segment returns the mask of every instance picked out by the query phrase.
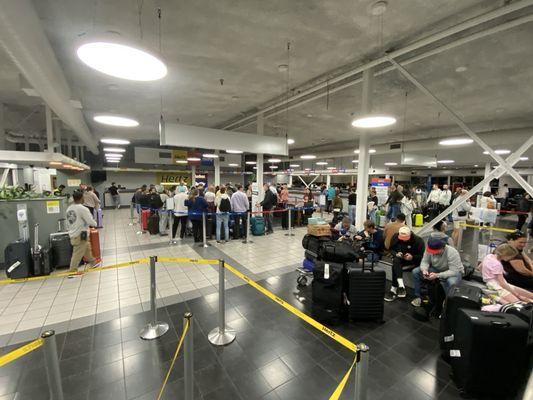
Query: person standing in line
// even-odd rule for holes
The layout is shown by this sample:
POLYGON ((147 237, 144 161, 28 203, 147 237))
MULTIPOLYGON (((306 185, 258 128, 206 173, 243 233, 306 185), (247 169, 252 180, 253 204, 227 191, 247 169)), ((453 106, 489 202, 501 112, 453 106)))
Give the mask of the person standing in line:
POLYGON ((186 191, 186 186, 180 185, 177 189, 174 198, 174 219, 172 233, 172 239, 174 243, 177 240, 181 240, 184 238, 186 230, 188 215, 188 209, 185 203, 188 197, 186 191), (179 239, 176 239, 176 235, 178 227, 180 224, 180 234, 179 239))
MULTIPOLYGON (((452 196, 452 192, 449 189, 447 184, 444 184, 442 190, 440 191, 439 198, 439 213, 444 211, 450 204, 452 196)), ((451 218, 451 215, 449 215, 448 218, 451 218)))
POLYGON ((89 228, 98 226, 88 208, 82 204, 85 195, 79 191, 75 191, 73 195, 73 203, 67 208, 66 215, 66 219, 68 223, 68 232, 71 244, 73 248, 71 259, 69 272, 77 273, 79 264, 84 256, 90 267, 91 269, 99 264, 100 260, 94 258, 92 252, 90 242, 89 228))
POLYGON ((277 202, 277 198, 275 194, 270 189, 268 183, 263 185, 264 194, 264 198, 261 202, 256 204, 257 207, 261 206, 263 208, 264 214, 266 231, 265 234, 269 234, 273 233, 273 216, 272 209, 276 206, 277 202))
POLYGON ((216 200, 215 188, 213 185, 209 185, 206 192, 205 191, 204 197, 208 205, 208 214, 206 217, 206 230, 207 230, 206 234, 209 240, 211 240, 213 232, 216 228, 216 220, 215 216, 216 210, 215 200, 216 200))
POLYGON ((438 214, 439 212, 440 190, 438 185, 437 184, 433 184, 432 189, 428 197, 428 213, 430 221, 434 219, 438 214))
POLYGON ((193 226, 193 230, 194 242, 198 243, 203 241, 203 237, 202 216, 207 210, 207 203, 204 197, 200 196, 198 189, 192 189, 189 196, 184 205, 188 207, 188 216, 191 221, 193 226))
POLYGON ((230 198, 226 192, 226 187, 220 187, 220 196, 216 197, 215 203, 216 207, 216 239, 217 243, 221 243, 221 236, 220 231, 222 226, 224 229, 224 238, 226 243, 229 242, 229 212, 231 212, 231 202, 230 198))
POLYGON ((509 193, 509 189, 508 184, 504 184, 503 186, 499 188, 498 193, 498 197, 501 198, 502 206, 502 207, 506 207, 508 201, 509 193))
POLYGON ((378 204, 379 200, 377 196, 377 192, 375 187, 370 187, 369 192, 369 194, 367 198, 367 204, 368 220, 375 222, 376 222, 376 213, 378 209, 378 204))
POLYGON ((247 214, 249 210, 249 202, 246 194, 244 193, 243 186, 239 184, 236 185, 237 190, 231 197, 231 210, 235 213, 234 218, 235 223, 234 227, 237 231, 237 238, 243 238, 246 236, 247 214))
POLYGON ((348 196, 348 213, 352 224, 355 224, 356 212, 356 208, 357 196, 355 187, 350 187, 350 192, 348 196))
POLYGON ((336 190, 334 186, 331 185, 327 188, 326 193, 326 211, 329 213, 331 213, 333 207, 332 206, 333 200, 335 196, 336 192, 336 190))
POLYGON ((162 203, 162 205, 159 211, 160 220, 159 223, 159 232, 160 236, 166 236, 167 234, 169 219, 169 210, 167 207, 167 203, 169 196, 167 190, 163 187, 161 187, 159 193, 160 198, 162 203))
POLYGON ((246 191, 246 195, 248 199, 249 205, 249 210, 253 209, 252 208, 252 198, 253 194, 252 187, 252 183, 248 184, 246 191))
POLYGON ((403 195, 397 187, 393 185, 390 190, 391 191, 387 200, 385 204, 388 205, 387 218, 389 222, 395 219, 400 211, 401 202, 403 195))
POLYGON ((113 181, 111 185, 108 189, 109 194, 110 193, 112 200, 114 208, 115 207, 118 209, 120 209, 121 204, 120 203, 120 199, 119 190, 116 185, 113 181))
POLYGON ((94 211, 100 209, 100 201, 99 199, 94 192, 92 187, 91 186, 87 186, 85 191, 83 194, 83 205, 88 208, 92 215, 94 216, 94 211))
POLYGON ((523 197, 519 200, 517 210, 515 210, 519 212, 518 217, 518 219, 516 227, 517 230, 521 231, 523 226, 525 223, 528 217, 528 215, 532 208, 531 198, 529 194, 525 193, 523 197))
POLYGON ((141 214, 141 199, 146 189, 146 185, 142 185, 141 187, 137 189, 133 196, 132 200, 135 206, 138 215, 140 216, 141 214))
POLYGON ((409 192, 405 192, 403 197, 401 201, 401 205, 400 209, 401 211, 405 216, 405 221, 407 226, 411 229, 412 229, 412 215, 414 211, 415 208, 415 204, 411 197, 409 192))

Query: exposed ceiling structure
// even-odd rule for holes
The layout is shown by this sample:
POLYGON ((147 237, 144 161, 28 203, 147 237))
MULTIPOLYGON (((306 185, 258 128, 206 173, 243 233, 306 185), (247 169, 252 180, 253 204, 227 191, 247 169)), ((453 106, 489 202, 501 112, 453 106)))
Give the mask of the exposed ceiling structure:
MULTIPOLYGON (((74 98, 81 102, 86 123, 96 139, 105 136, 122 137, 144 145, 158 143, 158 122, 161 111, 167 121, 213 128, 228 128, 251 133, 256 132, 255 113, 265 109, 265 135, 290 136, 295 140, 290 152, 296 159, 302 153, 339 154, 338 163, 352 161, 340 155, 357 148, 358 132, 349 124, 361 108, 361 74, 358 68, 390 51, 397 51, 457 25, 472 22, 470 27, 408 52, 397 58, 408 70, 442 100, 448 104, 477 132, 493 132, 504 147, 514 151, 533 128, 530 106, 533 102, 533 1, 433 0, 389 1, 385 14, 373 16, 372 7, 376 0, 302 1, 270 1, 248 0, 237 5, 232 0, 181 2, 166 0, 131 1, 34 0, 33 4, 74 98), (90 69, 77 58, 76 51, 81 39, 87 36, 110 32, 133 41, 157 53, 159 45, 157 7, 162 9, 161 38, 162 57, 170 70, 161 82, 133 82, 111 77, 90 69), (134 129, 104 127, 94 122, 92 117, 101 111, 130 116, 141 123, 134 129), (480 17, 491 14, 491 18, 481 23, 480 17)), ((376 68, 374 108, 395 115, 398 121, 394 126, 373 131, 371 142, 377 146, 393 143, 417 143, 427 139, 463 135, 460 129, 427 98, 387 63, 380 63, 376 68)), ((21 128, 40 134, 44 128, 44 113, 39 110, 42 99, 28 96, 20 88, 20 70, 0 48, 0 101, 6 105, 6 129, 21 128)), ((453 150, 457 164, 469 166, 489 161, 478 146, 472 144, 469 149, 453 150)), ((418 152, 439 156, 448 150, 436 145, 418 152)), ((533 165, 533 153, 530 149, 529 160, 525 164, 533 165)), ((381 163, 379 152, 372 163, 381 163)))

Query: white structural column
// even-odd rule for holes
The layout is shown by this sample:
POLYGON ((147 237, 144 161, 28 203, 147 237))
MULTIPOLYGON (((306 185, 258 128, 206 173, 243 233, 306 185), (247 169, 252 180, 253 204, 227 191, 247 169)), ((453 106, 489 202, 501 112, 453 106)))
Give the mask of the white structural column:
POLYGON ((62 121, 57 118, 53 120, 53 128, 55 136, 55 142, 57 143, 56 152, 58 153, 62 153, 62 149, 61 145, 62 139, 62 121))
MULTIPOLYGON (((214 181, 215 186, 219 186, 221 184, 220 179, 220 160, 218 157, 214 159, 214 181)), ((218 149, 215 153, 215 154, 219 155, 219 152, 218 149)))
MULTIPOLYGON (((490 162, 486 162, 485 164, 484 173, 484 178, 487 178, 491 172, 491 164, 490 162)), ((490 191, 490 181, 487 181, 482 190, 484 194, 484 192, 490 191)))
POLYGON ((72 134, 70 131, 69 134, 67 141, 67 156, 71 158, 73 157, 72 146, 72 134))
POLYGON ((196 170, 196 166, 197 165, 193 164, 191 166, 191 185, 193 185, 195 184, 196 170))
POLYGON ((52 112, 51 108, 47 105, 45 105, 45 110, 46 128, 47 150, 48 153, 53 153, 54 151, 53 123, 52 118, 52 112))
POLYGON ((289 177, 288 184, 288 188, 292 188, 293 182, 293 177, 292 173, 290 173, 288 179, 289 177))
MULTIPOLYGON (((355 225, 358 230, 362 230, 364 222, 367 216, 368 176, 370 165, 370 159, 369 152, 370 142, 367 130, 361 130, 359 138, 359 158, 357 178, 357 197, 356 218, 355 225)), ((369 114, 372 110, 373 81, 374 77, 374 73, 373 69, 364 70, 363 77, 362 100, 362 111, 363 115, 369 114)))
POLYGON ((326 185, 328 189, 331 185, 331 176, 332 175, 328 174, 326 176, 326 185))
POLYGON ((5 128, 4 115, 4 104, 0 102, 0 150, 6 150, 6 143, 7 145, 5 128))
POLYGON ((26 132, 24 132, 24 151, 29 151, 29 134, 26 132))
MULTIPOLYGON (((256 180, 258 187, 258 199, 261 201, 264 195, 263 184, 263 171, 264 167, 263 160, 263 154, 257 154, 256 167, 256 180)), ((257 117, 257 135, 264 135, 264 115, 260 113, 257 117)))

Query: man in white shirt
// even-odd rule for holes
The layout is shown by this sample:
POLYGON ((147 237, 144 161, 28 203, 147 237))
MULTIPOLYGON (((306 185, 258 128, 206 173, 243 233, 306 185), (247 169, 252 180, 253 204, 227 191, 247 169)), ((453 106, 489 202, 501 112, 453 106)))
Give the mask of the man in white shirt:
POLYGON ((430 193, 428 197, 428 209, 429 219, 432 220, 437 216, 439 212, 440 198, 440 194, 441 192, 437 184, 434 184, 430 193))
POLYGON ((236 237, 240 238, 244 238, 246 235, 246 229, 247 213, 249 209, 249 203, 247 195, 244 192, 242 185, 238 184, 237 186, 237 190, 231 197, 231 207, 233 212, 235 213, 234 218, 235 223, 234 227, 237 231, 236 237))
POLYGON ((89 228, 98 226, 96 221, 95 221, 88 208, 83 205, 84 196, 82 192, 77 191, 72 195, 74 203, 67 208, 66 217, 68 224, 68 232, 73 249, 69 272, 77 273, 79 264, 84 256, 91 269, 101 261, 95 259, 92 254, 90 241, 89 228))
POLYGON ((452 194, 448 187, 449 186, 445 184, 439 194, 439 204, 443 210, 450 205, 451 198, 452 194))
POLYGON ((180 235, 179 240, 183 239, 185 235, 187 223, 188 215, 188 207, 184 205, 188 197, 185 186, 178 186, 176 195, 174 197, 174 219, 172 233, 172 240, 175 244, 176 240, 176 233, 179 225, 181 224, 180 231, 180 235))

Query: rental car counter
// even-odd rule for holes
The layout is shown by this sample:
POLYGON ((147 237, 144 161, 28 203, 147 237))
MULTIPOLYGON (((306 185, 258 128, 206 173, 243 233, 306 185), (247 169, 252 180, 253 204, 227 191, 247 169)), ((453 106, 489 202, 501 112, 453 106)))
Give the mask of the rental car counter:
POLYGON ((29 234, 31 246, 33 247, 34 239, 34 227, 37 222, 39 225, 39 244, 44 248, 48 248, 50 234, 57 232, 59 228, 58 221, 65 218, 66 210, 68 206, 68 202, 66 197, 48 197, 46 198, 40 198, 9 200, 4 200, 0 201, 0 266, 4 269, 4 250, 8 244, 22 237, 22 231, 24 224, 29 234), (26 216, 26 222, 19 222, 18 218, 24 218, 24 213, 26 216), (26 209, 26 212, 21 212, 22 209, 26 209))

